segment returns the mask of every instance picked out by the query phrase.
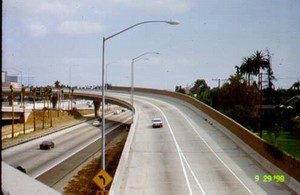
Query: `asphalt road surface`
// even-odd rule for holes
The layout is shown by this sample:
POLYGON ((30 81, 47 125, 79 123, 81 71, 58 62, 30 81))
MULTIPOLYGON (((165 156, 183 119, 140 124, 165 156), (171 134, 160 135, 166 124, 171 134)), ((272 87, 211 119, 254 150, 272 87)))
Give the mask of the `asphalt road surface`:
MULTIPOLYGON (((13 165, 20 165, 26 169, 28 175, 39 180, 40 181, 51 187, 61 179, 66 174, 67 174, 82 163, 100 149, 101 145, 101 133, 100 127, 96 127, 92 125, 92 120, 84 123, 74 126, 58 132, 36 139, 32 141, 9 148, 2 151, 2 160, 8 164, 13 165), (55 144, 55 148, 48 150, 40 150, 39 145, 43 140, 52 140, 55 144)), ((106 133, 112 131, 124 121, 131 120, 131 112, 127 111, 116 115, 111 114, 108 118, 106 125, 106 133)))
MULTIPOLYGON (((259 176, 262 178, 267 175, 274 175, 283 173, 273 172, 271 173, 264 168, 246 152, 223 132, 224 130, 215 121, 211 121, 206 115, 192 106, 173 98, 156 95, 144 95, 137 92, 134 98, 134 103, 138 117, 137 125, 130 150, 128 160, 125 166, 125 172, 120 179, 121 183, 116 194, 140 195, 141 194, 181 194, 249 194, 298 194, 286 185, 287 181, 281 182, 277 182, 274 180, 267 182, 262 179, 257 182, 254 176, 259 176), (153 117, 160 117, 163 122, 163 128, 152 128, 151 121, 153 117)), ((129 100, 129 95, 116 94, 114 95, 129 100)))

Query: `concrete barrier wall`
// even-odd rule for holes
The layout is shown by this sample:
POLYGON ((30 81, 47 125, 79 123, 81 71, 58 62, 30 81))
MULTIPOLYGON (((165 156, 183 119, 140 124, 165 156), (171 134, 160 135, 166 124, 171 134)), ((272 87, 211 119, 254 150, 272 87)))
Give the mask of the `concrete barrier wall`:
POLYGON ((123 181, 121 175, 124 175, 126 171, 127 161, 128 163, 130 149, 133 139, 135 133, 136 127, 138 120, 138 113, 136 113, 134 117, 134 120, 130 128, 124 148, 122 152, 121 158, 120 158, 118 166, 114 176, 113 182, 109 191, 110 195, 116 195, 120 194, 120 186, 121 186, 123 181))
MULTIPOLYGON (((292 157, 276 148, 260 138, 253 133, 230 118, 192 97, 179 93, 173 92, 154 89, 139 88, 135 88, 135 92, 140 92, 156 94, 168 96, 182 100, 189 103, 205 113, 210 117, 218 122, 229 130, 258 153, 270 162, 288 174, 299 182, 300 182, 300 161, 292 157)), ((115 90, 128 91, 131 89, 128 87, 113 87, 112 89, 115 90)))
MULTIPOLYGON (((84 92, 81 91, 77 92, 77 91, 73 93, 73 98, 76 99, 87 99, 100 102, 101 100, 102 102, 102 96, 100 95, 95 95, 95 93, 89 93, 91 94, 84 92)), ((120 99, 108 96, 105 97, 105 102, 108 103, 117 105, 130 109, 132 109, 131 104, 126 101, 120 100, 120 99)), ((67 95, 66 97, 68 97, 67 95)))

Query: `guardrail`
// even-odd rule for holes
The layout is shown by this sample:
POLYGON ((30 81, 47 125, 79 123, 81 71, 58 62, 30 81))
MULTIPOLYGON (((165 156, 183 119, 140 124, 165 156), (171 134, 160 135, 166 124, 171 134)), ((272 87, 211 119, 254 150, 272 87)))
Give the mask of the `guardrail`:
MULTIPOLYGON (((182 100, 194 106, 200 110, 204 112, 210 117, 218 122, 230 131, 259 154, 270 162, 275 165, 290 176, 300 182, 300 171, 295 171, 300 169, 300 161, 283 152, 277 148, 271 145, 235 121, 214 109, 192 97, 188 96, 184 94, 173 92, 154 89, 140 88, 135 88, 136 92, 150 93, 168 96, 182 100)), ((128 87, 112 87, 112 90, 128 91, 131 89, 128 87)))

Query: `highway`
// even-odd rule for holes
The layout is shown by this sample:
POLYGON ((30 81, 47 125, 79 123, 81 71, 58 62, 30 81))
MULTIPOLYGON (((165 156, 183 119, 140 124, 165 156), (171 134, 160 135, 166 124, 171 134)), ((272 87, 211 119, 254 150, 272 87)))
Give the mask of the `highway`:
MULTIPOLYGON (((151 94, 135 93, 134 100, 136 122, 132 139, 129 149, 128 160, 119 166, 124 167, 124 171, 119 173, 114 179, 114 186, 112 194, 243 194, 298 194, 287 185, 290 181, 289 177, 272 165, 268 165, 268 169, 264 168, 265 164, 254 159, 255 153, 241 145, 226 129, 210 118, 204 113, 187 103, 177 99, 165 96, 151 94), (151 121, 153 117, 161 117, 164 125, 162 128, 152 128, 151 121), (263 176, 285 176, 286 180, 282 182, 270 181, 264 181, 263 176), (256 181, 258 175, 260 180, 256 181)), ((9 164, 19 164, 26 168, 29 175, 51 186, 59 179, 61 169, 54 169, 57 165, 62 164, 83 149, 93 145, 93 149, 98 147, 94 142, 99 142, 100 148, 100 130, 87 122, 75 127, 20 145, 2 151, 2 159, 9 164), (44 140, 53 140, 56 144, 55 149, 44 151, 39 149, 39 144, 44 140)), ((111 93, 107 94, 130 102, 130 95, 126 93, 111 93)), ((130 117, 132 112, 124 112, 124 118, 130 117)), ((107 127, 108 132, 112 124, 108 122, 107 127)), ((121 117, 112 115, 110 120, 121 117)), ((296 183, 298 189, 300 189, 299 183, 296 183)), ((75 158, 74 161, 82 162, 75 158)))
MULTIPOLYGON (((137 122, 129 152, 128 160, 124 166, 124 171, 119 176, 119 182, 115 187, 113 194, 183 194, 297 194, 294 190, 287 186, 285 182, 276 182, 275 180, 267 182, 262 179, 256 183, 255 176, 263 177, 267 175, 285 174, 281 172, 276 172, 276 168, 268 170, 275 170, 275 172, 271 172, 265 169, 262 165, 252 158, 252 154, 243 149, 230 138, 231 135, 222 127, 210 119, 203 113, 187 103, 169 97, 152 94, 148 94, 136 93, 134 104, 136 111, 137 122), (161 117, 164 124, 163 128, 152 128, 151 121, 153 117, 161 117)), ((129 95, 114 93, 114 96, 129 100, 129 95)))
MULTIPOLYGON (((28 175, 42 182, 51 187, 55 184, 75 168, 81 164, 100 149, 101 144, 100 137, 101 139, 100 127, 96 127, 92 125, 92 121, 88 121, 83 123, 34 140, 32 141, 9 148, 2 151, 2 160, 8 164, 13 165, 20 165, 26 169, 28 175), (45 140, 52 140, 55 144, 55 148, 48 150, 39 150, 39 144, 45 140), (63 168, 57 168, 57 166, 64 164, 63 168)), ((107 134, 114 130, 124 122, 131 120, 131 111, 127 111, 118 115, 109 114, 107 122, 106 134, 107 134)))

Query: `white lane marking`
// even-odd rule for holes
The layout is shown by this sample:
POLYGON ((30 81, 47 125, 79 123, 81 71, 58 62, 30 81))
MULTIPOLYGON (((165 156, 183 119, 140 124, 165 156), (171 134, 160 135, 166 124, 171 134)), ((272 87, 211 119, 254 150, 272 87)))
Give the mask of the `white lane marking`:
POLYGON ((179 109, 174 106, 170 104, 169 105, 175 109, 182 115, 192 128, 194 131, 199 137, 206 145, 211 151, 219 160, 232 174, 246 189, 251 195, 254 194, 251 191, 241 179, 231 170, 228 166, 215 152, 209 145, 205 140, 199 133, 191 122, 184 113, 179 110, 179 109))
POLYGON ((93 143, 102 137, 100 136, 98 136, 96 137, 92 140, 90 141, 88 145, 84 145, 84 146, 79 148, 63 158, 58 161, 53 163, 53 164, 47 166, 47 168, 35 174, 30 175, 34 178, 36 178, 45 173, 57 165, 63 162, 69 158, 85 148, 92 143, 93 143))
POLYGON ((206 194, 203 188, 195 174, 187 160, 183 154, 182 152, 182 155, 186 164, 188 167, 192 175, 198 186, 204 195, 206 194))
POLYGON ((176 146, 177 152, 179 156, 181 164, 184 174, 188 188, 189 192, 189 194, 193 194, 192 191, 190 184, 190 182, 186 172, 186 169, 183 162, 182 155, 182 151, 176 139, 172 129, 167 118, 160 108, 159 108, 156 106, 152 104, 155 107, 159 110, 165 119, 169 128, 171 134, 173 139, 176 146))
POLYGON ((149 102, 146 102, 151 105, 160 111, 163 116, 164 117, 166 122, 168 126, 173 139, 176 146, 177 151, 180 158, 181 164, 184 174, 187 184, 189 191, 190 194, 193 194, 190 184, 189 178, 187 176, 186 170, 184 165, 183 160, 187 166, 198 186, 204 195, 206 194, 203 188, 197 178, 195 174, 191 168, 191 167, 185 157, 177 141, 172 129, 168 120, 166 116, 160 108, 153 104, 149 102))
MULTIPOLYGON (((89 141, 87 144, 79 148, 63 158, 58 161, 55 162, 47 166, 47 168, 41 171, 31 175, 34 178, 36 178, 48 171, 59 164, 63 162, 69 158, 82 150, 87 147, 91 144, 95 142, 101 138, 101 135, 94 137, 94 139, 89 141)), ((119 124, 113 125, 113 126, 109 128, 107 132, 104 134, 109 134, 109 133, 117 128, 122 125, 121 123, 119 124)), ((127 119, 126 122, 130 120, 131 119, 127 119)))
MULTIPOLYGON (((167 103, 168 102, 163 102, 163 101, 151 98, 140 96, 141 99, 145 99, 157 101, 162 102, 167 104, 179 112, 187 121, 190 125, 194 131, 199 137, 206 145, 211 151, 219 160, 231 173, 246 189, 251 195, 253 195, 253 193, 251 191, 245 184, 225 163, 214 151, 204 139, 195 128, 190 121, 183 112, 182 112, 177 108, 171 104, 167 103)), ((200 188, 201 190, 202 188, 196 177, 197 176, 194 176, 193 172, 189 166, 186 160, 185 158, 185 160, 193 176, 200 188)), ((160 110, 161 113, 163 113, 158 107, 151 103, 148 103, 160 110)), ((166 116, 163 114, 165 118, 166 120, 166 116)), ((167 121, 168 122, 168 126, 169 126, 169 122, 167 121)), ((182 152, 180 153, 184 156, 182 153, 182 152)))

